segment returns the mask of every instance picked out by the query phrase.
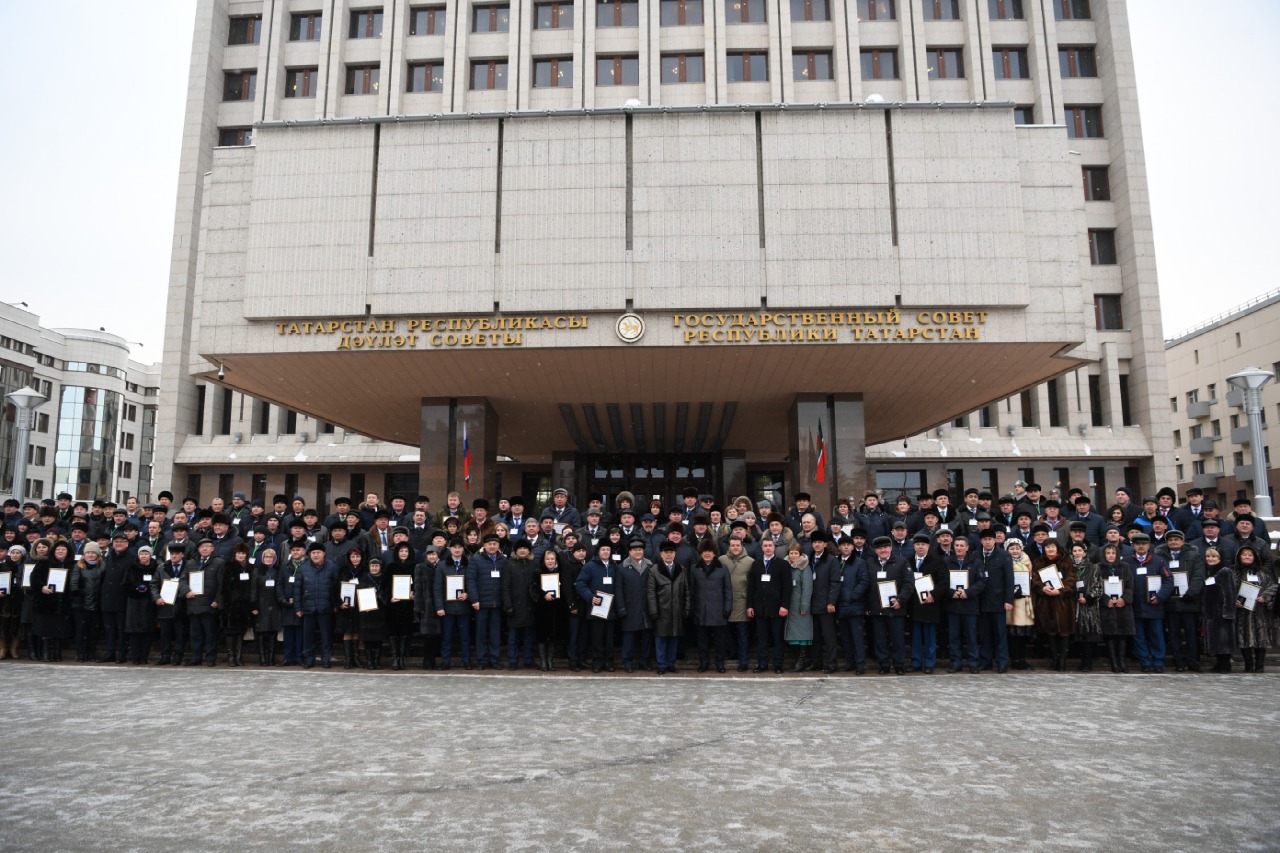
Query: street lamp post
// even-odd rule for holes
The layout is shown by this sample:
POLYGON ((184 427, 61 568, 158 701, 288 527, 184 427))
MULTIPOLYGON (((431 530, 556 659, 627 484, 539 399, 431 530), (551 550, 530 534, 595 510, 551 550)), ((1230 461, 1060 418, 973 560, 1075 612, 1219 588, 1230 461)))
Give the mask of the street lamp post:
POLYGON ((1249 420, 1254 492, 1253 513, 1263 517, 1272 517, 1272 504, 1269 492, 1262 429, 1262 412, 1261 389, 1276 376, 1270 371, 1255 367, 1249 367, 1226 378, 1229 383, 1242 391, 1245 411, 1249 420))
POLYGON ((27 465, 27 458, 30 435, 34 421, 34 410, 48 399, 44 396, 28 386, 6 395, 15 407, 16 443, 12 486, 11 491, 14 499, 21 503, 24 499, 27 465))

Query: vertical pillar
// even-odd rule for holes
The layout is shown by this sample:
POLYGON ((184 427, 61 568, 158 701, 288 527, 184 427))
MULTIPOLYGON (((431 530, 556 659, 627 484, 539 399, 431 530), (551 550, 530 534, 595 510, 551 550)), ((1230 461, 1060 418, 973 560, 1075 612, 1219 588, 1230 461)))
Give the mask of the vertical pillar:
POLYGON ((860 495, 867 486, 864 404, 861 395, 801 395, 795 396, 789 415, 791 493, 809 492, 818 508, 826 513, 839 497, 860 495), (823 482, 818 482, 820 447, 818 437, 820 424, 826 450, 826 463, 822 466, 823 482))
POLYGON ((486 398, 423 398, 421 406, 419 479, 419 490, 443 506, 445 494, 455 490, 471 497, 495 497, 498 417, 486 398), (471 457, 469 486, 465 479, 464 435, 471 457))
POLYGON ((569 492, 571 504, 581 506, 586 505, 577 503, 584 497, 578 494, 579 490, 577 455, 573 453, 553 453, 552 460, 551 485, 553 490, 563 488, 569 492))

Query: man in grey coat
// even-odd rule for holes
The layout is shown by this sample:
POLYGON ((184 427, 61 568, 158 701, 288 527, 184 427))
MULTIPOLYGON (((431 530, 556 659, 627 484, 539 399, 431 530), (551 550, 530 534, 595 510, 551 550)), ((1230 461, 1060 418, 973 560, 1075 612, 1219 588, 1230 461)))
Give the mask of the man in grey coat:
MULTIPOLYGON (((645 671, 652 669, 650 632, 651 624, 647 607, 631 606, 620 620, 623 634, 622 657, 624 668, 627 672, 633 672, 637 657, 645 671)), ((625 600, 629 602, 642 602, 646 600, 648 585, 648 573, 653 569, 653 563, 645 557, 645 542, 638 537, 630 540, 628 547, 628 554, 619 573, 619 580, 625 600)))

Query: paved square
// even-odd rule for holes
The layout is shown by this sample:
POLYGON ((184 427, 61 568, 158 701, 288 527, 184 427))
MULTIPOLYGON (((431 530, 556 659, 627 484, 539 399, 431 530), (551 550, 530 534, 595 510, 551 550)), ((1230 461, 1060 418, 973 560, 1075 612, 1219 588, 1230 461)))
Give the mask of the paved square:
POLYGON ((888 678, 559 677, 279 670, 187 670, 6 664, 0 668, 0 717, 6 721, 0 770, 0 847, 7 849, 395 850, 739 849, 1275 849, 1280 842, 1274 787, 1280 764, 1280 676, 1134 676, 1038 674, 888 678))

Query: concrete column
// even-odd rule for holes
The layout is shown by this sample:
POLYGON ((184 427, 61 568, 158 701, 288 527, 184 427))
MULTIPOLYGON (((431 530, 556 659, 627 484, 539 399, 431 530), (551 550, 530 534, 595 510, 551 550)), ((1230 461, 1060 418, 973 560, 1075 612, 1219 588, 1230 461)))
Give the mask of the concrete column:
POLYGON ((817 507, 830 507, 838 497, 862 494, 867 486, 867 472, 864 409, 861 395, 817 395, 803 394, 796 396, 790 410, 789 425, 791 495, 803 491, 810 492, 817 507), (818 436, 819 423, 825 440, 827 461, 824 467, 824 483, 817 482, 819 449, 818 436))
POLYGON ((434 497, 455 490, 471 497, 496 497, 496 453, 498 417, 486 398, 424 398, 421 405, 419 490, 434 497), (469 486, 465 480, 464 424, 466 441, 470 449, 471 461, 469 486))

